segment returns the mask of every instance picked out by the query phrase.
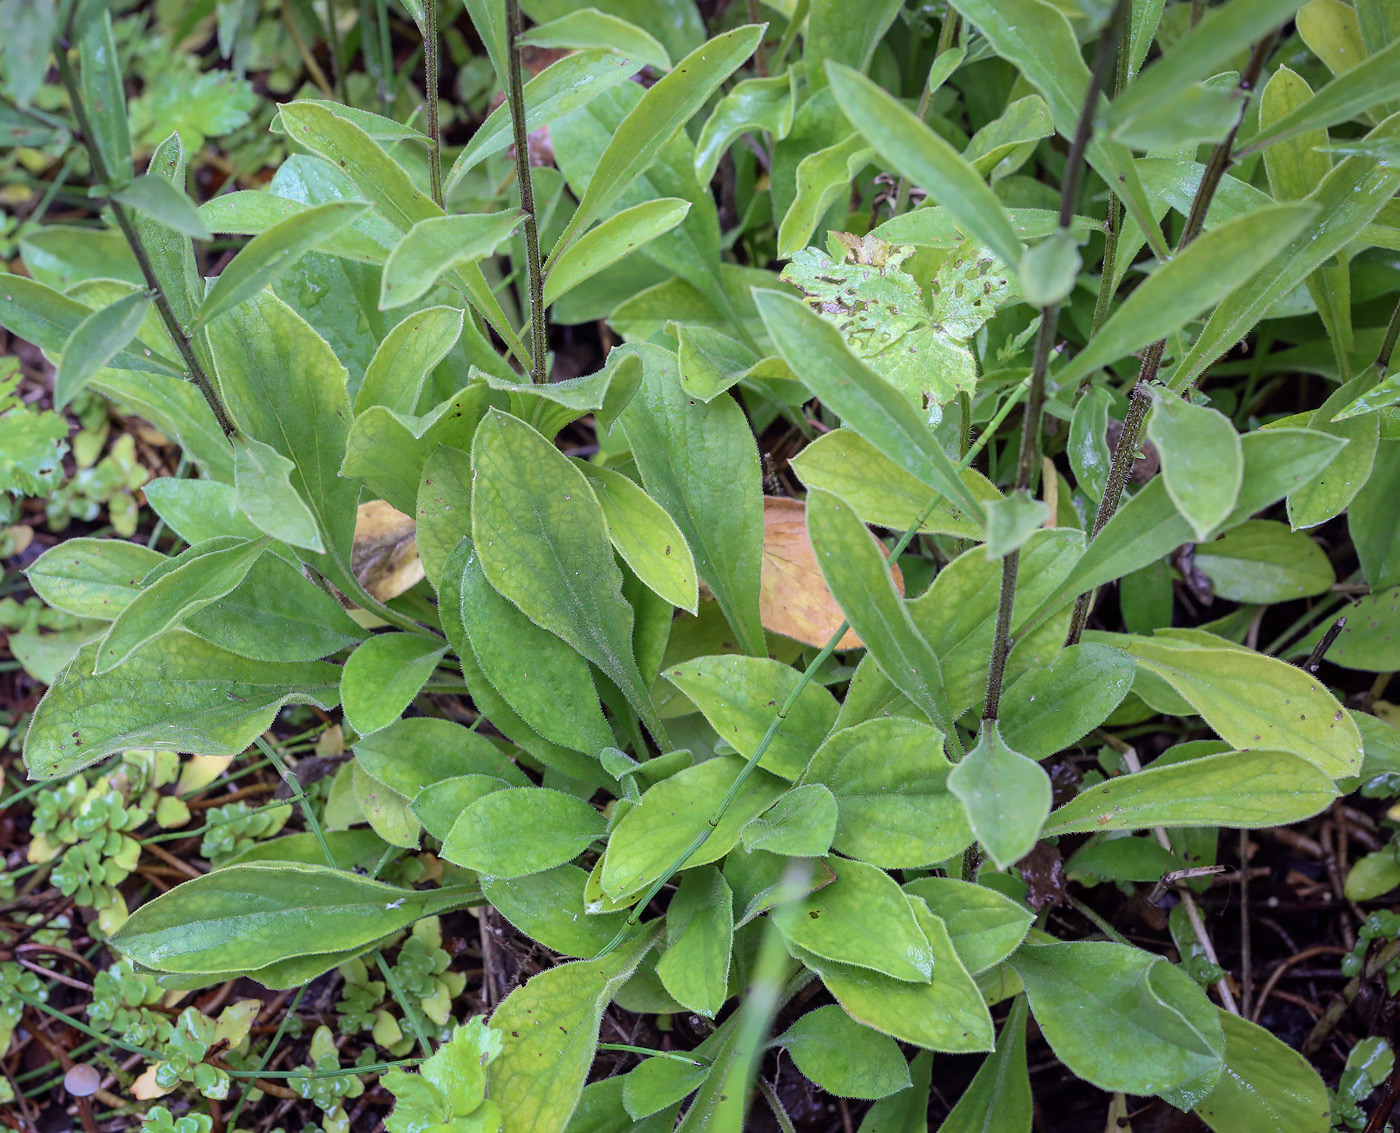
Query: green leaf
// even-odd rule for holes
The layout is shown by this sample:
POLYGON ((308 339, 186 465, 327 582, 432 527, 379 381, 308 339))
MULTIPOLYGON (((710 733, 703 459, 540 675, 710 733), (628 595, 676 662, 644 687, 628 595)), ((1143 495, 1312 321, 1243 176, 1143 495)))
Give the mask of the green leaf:
POLYGON ((1267 520, 1250 520, 1234 528, 1213 542, 1197 544, 1194 566, 1211 580, 1216 596, 1232 601, 1254 603, 1274 603, 1323 594, 1336 582, 1335 572, 1325 553, 1315 540, 1303 532, 1291 531, 1285 524, 1267 520))
POLYGON ((254 439, 239 437, 234 442, 235 472, 235 505, 240 513, 260 531, 282 542, 317 553, 324 552, 325 548, 314 514, 292 484, 292 477, 298 466, 271 446, 254 439))
POLYGON ((142 579, 155 567, 166 559, 158 552, 141 545, 120 540, 78 537, 63 540, 39 556, 25 572, 31 587, 48 605, 79 617, 112 621, 140 592, 142 579))
POLYGON ((1164 485, 1175 506, 1191 525, 1198 539, 1203 539, 1234 511, 1244 476, 1244 458, 1241 440, 1229 418, 1213 409, 1172 394, 1156 395, 1146 434, 1160 453, 1164 485))
POLYGON ((715 828, 707 822, 743 766, 744 760, 731 756, 721 756, 682 770, 645 790, 641 801, 626 812, 611 833, 602 869, 602 889, 614 902, 637 895, 669 869, 679 854, 691 844, 702 831, 709 829, 708 839, 688 861, 691 868, 721 859, 735 846, 746 823, 767 810, 788 787, 782 780, 759 769, 750 775, 715 828))
POLYGON ((954 503, 979 523, 985 518, 982 502, 968 489, 955 465, 939 445, 930 443, 929 430, 911 403, 850 352, 837 329, 797 298, 776 291, 756 290, 754 297, 766 328, 784 359, 814 395, 841 417, 846 425, 915 478, 954 503))
POLYGON ((896 1043, 890 1038, 855 1021, 837 1005, 826 1005, 805 1013, 771 1043, 785 1049, 800 1072, 819 1087, 838 1097, 872 1099, 887 1097, 909 1086, 911 1082, 908 1066, 896 1043))
POLYGON ((728 996, 728 981, 733 943, 733 900, 730 888, 720 871, 712 866, 685 872, 667 910, 666 919, 667 931, 666 946, 657 963, 657 974, 666 990, 688 1009, 711 1019, 719 1012, 728 996))
POLYGON ((570 861, 604 834, 606 823, 602 815, 587 802, 560 791, 531 786, 491 792, 471 803, 460 815, 443 843, 442 856, 452 863, 487 875, 509 878, 550 869, 570 861))
MULTIPOLYGON (((677 357, 682 382, 687 392, 705 402, 710 401, 746 378, 757 377, 766 366, 750 348, 728 335, 709 327, 671 322, 667 324, 666 331, 678 341, 677 357)), ((773 359, 771 365, 785 370, 785 365, 778 359, 773 359)))
POLYGON ((877 47, 892 24, 902 5, 892 0, 871 0, 869 4, 851 5, 835 0, 812 0, 804 41, 804 62, 809 84, 814 92, 825 86, 824 63, 829 60, 848 65, 861 73, 868 69, 877 47))
MULTIPOLYGON (((1396 615, 1400 605, 1400 588, 1391 588, 1360 597, 1345 612, 1347 623, 1327 654, 1327 660, 1342 667, 1377 673, 1393 671, 1392 666, 1400 656, 1400 638, 1396 633, 1396 615)), ((1329 625, 1325 624, 1291 647, 1290 651, 1302 656, 1314 645, 1329 625)))
POLYGON ((887 869, 926 866, 953 857, 974 841, 960 802, 947 788, 952 766, 943 751, 943 735, 925 723, 899 717, 882 717, 834 732, 814 753, 804 779, 825 785, 837 799, 838 815, 834 846, 840 853, 887 869))
MULTIPOLYGON (((324 108, 337 116, 353 123, 377 142, 390 142, 413 140, 425 143, 429 141, 429 136, 415 127, 378 114, 345 104, 325 99, 303 99, 303 103, 324 108)), ((285 135, 286 131, 280 120, 280 114, 274 114, 268 131, 285 135)))
MULTIPOLYGON (((989 174, 993 181, 1010 174, 1026 159, 1035 141, 1053 135, 1053 125, 1046 102, 1037 95, 1030 95, 1011 102, 1001 116, 977 131, 962 154, 979 173, 989 174)), ((952 48, 939 58, 938 64, 955 69, 962 61, 961 48, 952 48)))
POLYGON ((1005 264, 1019 263, 1022 249, 1008 215, 993 192, 962 156, 896 99, 867 78, 837 61, 826 64, 827 77, 846 117, 894 170, 925 190, 947 210, 966 234, 986 246, 1005 264))
MULTIPOLYGON (((901 531, 921 517, 932 498, 928 487, 884 456, 866 440, 849 428, 839 428, 823 434, 790 460, 791 466, 808 490, 821 490, 844 499, 866 523, 901 531)), ((920 525, 920 532, 949 534, 980 541, 984 531, 948 501, 941 499, 920 525)), ((985 502, 997 499, 1001 494, 981 473, 969 468, 961 476, 969 491, 985 502)))
POLYGON ((1120 126, 1137 115, 1168 102, 1188 86, 1218 72, 1235 56, 1287 22, 1301 5, 1303 0, 1235 0, 1231 4, 1209 10, 1190 32, 1160 59, 1140 73, 1113 102, 1109 117, 1111 125, 1120 126))
POLYGON ((622 928, 626 919, 626 913, 590 914, 584 903, 584 887, 588 873, 577 866, 566 864, 552 869, 511 879, 483 878, 483 891, 494 908, 520 931, 554 951, 570 957, 591 957, 603 949, 622 928))
POLYGON ((927 1049, 957 1053, 992 1050, 995 1032, 983 998, 955 951, 945 925, 915 896, 910 904, 933 958, 932 979, 926 983, 908 983, 881 973, 819 957, 795 946, 789 946, 805 965, 816 973, 844 1010, 857 1021, 893 1037, 927 1049))
POLYGON ((140 907, 111 938, 113 946, 127 958, 160 972, 247 972, 294 957, 332 954, 367 945, 412 924, 416 920, 466 903, 471 890, 447 888, 428 890, 404 889, 330 867, 285 863, 254 863, 229 866, 181 884, 140 907))
POLYGON ((527 786, 528 778, 489 739, 455 722, 431 717, 413 717, 400 720, 370 735, 360 737, 353 745, 356 757, 376 779, 409 796, 446 779, 468 775, 491 776, 505 781, 512 786, 527 786))
MULTIPOLYGON (((771 724, 778 706, 784 703, 801 678, 796 670, 775 660, 734 654, 697 657, 663 671, 664 677, 696 704, 714 729, 745 758, 751 757, 771 724)), ((838 712, 834 696, 818 683, 805 684, 758 766, 790 780, 800 777, 815 748, 829 732, 838 712)))
POLYGON ((388 844, 405 849, 417 849, 420 843, 421 827, 405 796, 377 780, 357 762, 351 770, 351 792, 355 806, 360 816, 367 820, 374 832, 388 844))
POLYGON ((777 141, 785 138, 791 129, 797 101, 797 74, 791 67, 786 73, 767 78, 746 79, 734 85, 717 103, 704 124, 695 147, 695 173, 701 184, 710 184, 722 157, 734 140, 746 132, 766 131, 777 141))
POLYGON ((207 240, 212 236, 194 204, 182 190, 158 175, 146 174, 135 178, 112 194, 113 199, 127 205, 177 232, 196 239, 207 240))
POLYGON ((299 212, 272 226, 249 242, 224 268, 214 282, 194 316, 193 327, 201 327, 275 281, 303 256, 368 211, 370 206, 364 202, 348 201, 332 201, 299 212))
POLYGON ((614 742, 613 734, 603 714, 588 663, 559 637, 534 623, 487 581, 477 555, 466 560, 458 577, 460 618, 483 675, 527 725, 551 742, 594 756, 614 742))
POLYGON ((1282 1133, 1323 1133, 1331 1127, 1328 1096, 1324 1083, 1306 1059, 1263 1028, 1236 1015, 1220 1011, 1220 1021, 1225 1037, 1225 1071, 1212 1091, 1193 1111, 1218 1133, 1249 1128, 1267 1128, 1282 1133))
POLYGON ((567 424, 591 412, 603 429, 610 429, 638 390, 644 368, 636 356, 616 350, 611 352, 603 368, 591 374, 541 385, 504 380, 493 374, 479 375, 491 389, 509 391, 509 411, 550 439, 567 424))
POLYGON ((1400 371, 1387 376, 1367 392, 1359 394, 1331 419, 1335 422, 1349 420, 1381 409, 1390 408, 1400 401, 1400 371))
POLYGON ((989 501, 986 507, 986 540, 984 551, 989 560, 999 560, 1022 547, 1031 536, 1043 526, 1049 513, 1046 503, 1031 496, 1026 489, 1018 489, 1010 495, 1000 499, 989 501))
POLYGON ((783 216, 778 232, 778 249, 780 257, 791 257, 799 253, 811 238, 819 223, 841 194, 848 191, 852 180, 861 173, 874 157, 874 151, 859 133, 852 132, 841 140, 809 153, 798 162, 795 173, 796 191, 792 203, 783 216))
POLYGON ((826 492, 810 492, 806 510, 808 534, 822 575, 850 624, 888 678, 936 724, 943 735, 951 735, 951 723, 937 656, 915 627, 893 583, 886 557, 849 505, 826 492))
MULTIPOLYGON (((475 429, 494 398, 484 383, 474 382, 420 417, 409 416, 380 406, 371 406, 354 419, 340 475, 359 478, 371 492, 406 514, 415 514, 421 483, 431 491, 434 485, 424 484, 430 469, 440 472, 444 458, 434 464, 431 458, 436 450, 456 452, 465 464, 475 429)), ((417 534, 420 554, 433 542, 432 522, 419 515, 420 527, 417 534)), ((436 578, 436 561, 432 559, 434 548, 427 551, 424 560, 430 578, 436 578)), ((453 547, 460 532, 449 524, 444 527, 443 536, 453 547)), ((399 357, 412 356, 412 350, 399 357)))
POLYGON ((621 595, 621 574, 613 559, 603 511, 589 482, 561 452, 521 420, 492 409, 479 425, 473 443, 472 536, 487 580, 537 624, 561 637, 614 681, 664 750, 670 746, 632 651, 633 612, 621 595))
POLYGON ((360 642, 366 635, 331 595, 304 576, 299 569, 273 553, 256 559, 243 581, 229 593, 186 619, 184 629, 221 648, 253 660, 277 662, 313 661, 360 642))
POLYGON ((932 1071, 932 1055, 925 1050, 916 1054, 909 1066, 912 1085, 889 1097, 878 1101, 869 1109, 859 1128, 859 1133, 927 1133, 932 1071))
MULTIPOLYGON (((61 354, 74 333, 94 312, 91 308, 35 280, 12 274, 0 274, 0 327, 50 353, 61 354)), ((180 363, 158 353, 138 339, 130 348, 122 347, 108 360, 111 366, 156 375, 183 375, 184 369, 180 363)))
POLYGON ((742 838, 746 852, 761 849, 770 853, 796 857, 825 856, 832 846, 838 819, 837 802, 830 790, 818 783, 808 783, 795 787, 783 795, 775 804, 745 827, 742 838))
POLYGON ((490 1092, 504 1116, 502 1133, 540 1133, 565 1129, 576 1107, 595 1054, 601 1017, 616 992, 629 978, 655 943, 655 930, 646 931, 603 958, 560 965, 539 973, 509 995, 492 1014, 489 1026, 504 1036, 504 1051, 490 1067, 490 1092))
POLYGON ((544 301, 547 306, 572 289, 658 236, 671 230, 683 220, 691 207, 690 202, 676 198, 660 198, 618 212, 588 232, 575 242, 552 263, 545 282, 544 301))
POLYGON ((631 479, 616 471, 578 460, 576 465, 592 485, 604 513, 609 537, 614 547, 644 584, 670 604, 696 614, 698 601, 698 579, 693 556, 677 524, 665 510, 631 479))
POLYGON ((54 407, 61 410, 88 384, 92 377, 135 339, 145 316, 151 305, 151 297, 146 291, 135 291, 105 307, 93 312, 79 323, 63 347, 63 354, 53 381, 54 407))
POLYGON ((767 653, 759 609, 763 530, 762 475, 755 439, 739 404, 726 395, 698 405, 683 387, 674 355, 653 345, 623 347, 643 360, 642 386, 623 412, 620 421, 648 494, 672 517, 693 554, 699 579, 712 591, 744 650, 758 657, 767 653))
POLYGON ((227 409, 246 439, 262 442, 295 464, 290 483, 313 514, 329 557, 328 571, 339 561, 345 568, 331 577, 343 591, 351 587, 346 580, 359 488, 354 482, 338 476, 352 415, 346 387, 346 372, 327 343, 285 303, 266 291, 230 311, 208 328, 211 347, 218 361, 218 378, 227 409))
POLYGON ((962 801, 971 829, 998 869, 1005 869, 1029 853, 1040 837, 1040 832, 1051 805, 1051 785, 1047 773, 1034 761, 1007 746, 1002 740, 995 720, 983 720, 977 745, 953 768, 947 779, 948 789, 962 801))
MULTIPOLYGON (((527 131, 534 131, 572 113, 611 87, 629 80, 637 70, 636 62, 609 49, 583 50, 566 55, 529 80, 523 88, 527 131)), ((454 162, 444 181, 444 192, 450 195, 465 175, 485 158, 502 151, 512 144, 512 127, 509 103, 505 102, 495 109, 473 136, 454 162)))
POLYGON ((1316 476, 1289 493, 1287 511, 1290 524, 1295 529, 1317 526, 1342 513, 1355 497, 1370 476, 1379 442, 1379 415, 1354 417, 1344 421, 1328 421, 1336 401, 1345 400, 1350 391, 1343 386, 1309 419, 1298 422, 1346 441, 1346 448, 1316 476))
POLYGON ((1009 956, 1022 942, 1035 916, 1030 910, 993 889, 948 877, 924 877, 905 883, 905 893, 922 899, 933 914, 944 922, 955 950, 969 972, 975 974, 988 970, 1009 956))
POLYGON ((1313 202, 1265 206, 1211 228, 1148 276, 1117 309, 1086 347, 1056 377, 1063 384, 1077 383, 1089 374, 1174 333, 1253 278, 1300 235, 1320 213, 1319 205, 1313 202))
MULTIPOLYGON (((258 236, 285 222, 307 213, 319 207, 266 191, 243 190, 221 194, 199 206, 200 215, 213 232, 240 235, 258 236)), ((395 230, 379 214, 371 213, 325 236, 320 243, 320 250, 327 254, 361 263, 382 265, 394 241, 395 230)), ((282 166, 282 170, 294 170, 298 161, 322 165, 316 158, 292 157, 282 166)))
POLYGON ((1067 749, 1105 721, 1119 705, 1133 686, 1134 662, 1122 652, 1103 645, 1085 643, 1066 648, 1048 667, 1028 670, 1005 689, 1000 704, 999 730, 1008 746, 1037 761, 1067 749))
POLYGON ((447 645, 415 633, 385 633, 370 638, 359 645, 346 662, 341 680, 341 696, 347 722, 361 735, 367 735, 393 723, 412 702, 432 675, 447 650, 447 645))
POLYGON ((1107 942, 1076 942, 1023 946, 1010 961, 1023 982, 1036 1022, 1057 1056, 1075 1074, 1104 1090, 1147 1095, 1181 1087, 1207 1075, 1220 1075, 1224 1043, 1214 1009, 1189 977, 1160 958, 1126 945, 1107 942))
POLYGON ((503 779, 483 774, 453 775, 422 787, 411 798, 409 808, 427 832, 441 841, 446 839, 460 814, 470 805, 486 794, 505 789, 513 784, 503 779))
POLYGON ((626 20, 593 7, 586 7, 533 27, 517 41, 521 44, 549 48, 600 49, 618 53, 633 60, 639 65, 649 65, 662 70, 670 70, 670 58, 664 46, 645 30, 626 20))
POLYGON ((1321 90, 1259 132, 1242 151, 1242 155, 1299 135, 1349 121, 1373 107, 1400 96, 1400 40, 1376 52, 1336 77, 1321 90))
POLYGON ((819 957, 873 970, 905 982, 929 983, 935 958, 908 900, 891 877, 878 867, 832 856, 825 862, 836 874, 836 880, 801 899, 775 909, 771 918, 788 943, 819 957))
POLYGON ((939 1128, 940 1133, 1030 1133, 1034 1112, 1026 1056, 1027 1003, 1024 997, 1017 997, 999 1036, 994 1053, 988 1056, 957 1103, 939 1128))
POLYGON ((1329 775, 1303 758, 1283 752, 1254 750, 1225 753, 1171 764, 1113 778, 1086 791, 1051 815, 1044 836, 1165 826, 1174 827, 1229 825, 1245 829, 1287 825, 1319 813, 1338 795, 1329 775))
POLYGON ((464 311, 448 306, 437 306, 414 312, 393 327, 375 350, 355 398, 355 410, 357 417, 377 405, 395 414, 412 415, 432 371, 448 354, 459 339, 463 330, 464 311))
MULTIPOLYGON (((231 546, 210 547, 206 543, 190 549, 192 557, 149 583, 120 612, 99 645, 91 671, 94 676, 105 674, 126 662, 139 650, 178 627, 188 618, 230 592, 243 581, 254 562, 270 544, 271 540, 265 538, 254 541, 237 541, 231 546), (192 554, 208 547, 206 553, 192 554)), ((212 540, 223 545, 228 540, 212 540)))
POLYGON ((132 154, 121 62, 115 42, 110 12, 104 8, 99 14, 89 16, 79 31, 77 47, 80 64, 80 90, 89 120, 93 142, 100 153, 108 174, 116 185, 125 184, 132 177, 132 154))
POLYGON ((379 305, 381 310, 394 309, 415 301, 432 289, 442 275, 492 255, 500 244, 518 227, 525 214, 518 208, 493 213, 437 216, 416 222, 394 247, 385 262, 380 288, 379 305))
POLYGON ((8 93, 21 105, 27 105, 43 84, 48 68, 53 42, 59 26, 60 13, 56 6, 24 0, 6 0, 0 7, 0 19, 7 31, 5 44, 0 50, 0 69, 8 93))
POLYGON ((1361 761, 1361 739, 1354 722, 1323 684, 1309 674, 1279 660, 1194 631, 1190 638, 1170 638, 1161 633, 1154 639, 1129 637, 1115 638, 1121 648, 1135 657, 1139 665, 1167 681, 1206 721, 1222 739, 1236 747, 1289 751, 1307 760, 1335 779, 1356 773, 1361 761))
MULTIPOLYGON (((444 443, 431 450, 423 467, 421 482, 418 486, 414 513, 416 521, 416 546, 428 580, 435 589, 445 585, 443 573, 446 561, 470 531, 473 473, 471 459, 467 453, 444 443)), ((455 605, 449 605, 443 617, 460 618, 455 605)), ((468 538, 465 553, 471 554, 471 544, 468 538)))
MULTIPOLYGON (((1357 155, 1340 162, 1306 199, 1320 209, 1313 221, 1273 258, 1221 302, 1170 379, 1173 391, 1185 389, 1258 321, 1270 307, 1351 242, 1400 186, 1400 173, 1357 155)), ((1400 129, 1400 119, 1391 118, 1367 135, 1370 140, 1390 138, 1400 129)))
POLYGON ((635 177, 654 161, 660 149, 700 110, 725 79, 751 55, 764 33, 760 25, 746 25, 716 36, 678 62, 673 70, 649 89, 616 130, 599 161, 576 210, 551 252, 551 267, 577 236, 603 214, 635 177))
POLYGON ((1400 497, 1400 445, 1393 441, 1387 441, 1379 445, 1372 473, 1366 484, 1350 505, 1347 516, 1348 529, 1365 577, 1374 591, 1383 590, 1400 583, 1400 527, 1392 523, 1392 501, 1400 497))
POLYGON ((1066 299, 1074 289, 1082 263, 1077 241, 1068 229, 1059 229, 1048 238, 1028 248, 1019 260, 1018 273, 1022 293, 1027 303, 1042 308, 1059 303, 1066 299))

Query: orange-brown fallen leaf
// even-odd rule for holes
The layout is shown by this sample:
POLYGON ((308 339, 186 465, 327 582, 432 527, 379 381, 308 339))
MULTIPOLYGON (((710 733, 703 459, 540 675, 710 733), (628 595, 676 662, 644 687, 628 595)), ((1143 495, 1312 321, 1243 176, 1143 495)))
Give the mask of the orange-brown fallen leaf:
POLYGON ((372 596, 383 603, 403 593, 426 576, 417 552, 415 521, 381 499, 359 505, 351 558, 352 569, 356 577, 372 596))
MULTIPOLYGON (((788 498, 764 497, 764 533, 760 601, 761 622, 766 629, 814 646, 824 646, 845 618, 825 583, 807 535, 804 502, 788 498)), ((854 630, 848 630, 837 644, 840 649, 859 648, 862 643, 854 630)), ((896 564, 892 571, 897 591, 903 594, 903 575, 896 564)))

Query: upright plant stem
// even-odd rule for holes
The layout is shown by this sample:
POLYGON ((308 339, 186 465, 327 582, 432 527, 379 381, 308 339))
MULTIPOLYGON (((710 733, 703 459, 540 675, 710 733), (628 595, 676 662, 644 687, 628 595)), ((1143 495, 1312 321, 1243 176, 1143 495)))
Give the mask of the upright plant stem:
MULTIPOLYGON (((1144 352, 1137 380, 1132 391, 1118 446, 1112 457, 1108 476, 1089 536, 1091 541, 1097 537, 1119 506, 1151 402, 1151 388, 1157 377, 1166 342, 1159 339, 1144 352)), ((1231 161, 1231 151, 1249 105, 1249 98, 1277 39, 1277 32, 1256 43, 1237 88, 1244 95, 1238 118, 1228 134, 1213 150, 1199 184, 1177 248, 1178 253, 1189 245, 1201 232, 1213 197, 1231 161)), ((1077 597, 1066 641, 1067 646, 1078 643, 1087 622, 1092 592, 1087 592, 1077 597)))
POLYGON ((436 0, 424 0, 424 19, 423 34, 425 69, 425 96, 430 137, 429 158, 430 188, 432 198, 441 208, 444 204, 441 164, 441 137, 438 108, 439 70, 439 38, 437 4, 436 0))
MULTIPOLYGON (((1067 233, 1072 223, 1099 98, 1116 56, 1117 43, 1126 6, 1125 0, 1119 0, 1096 46, 1086 96, 1066 160, 1058 220, 1061 235, 1067 233)), ((1030 490, 1039 467, 1041 447, 1041 427, 1049 362, 1057 332, 1060 304, 1056 302, 1043 307, 1035 346, 1029 391, 1023 421, 1017 460, 1015 491, 1030 490)), ((983 720, 997 720, 1006 664, 1012 644, 1010 633, 1019 567, 1019 549, 1004 556, 997 616, 990 660, 983 720)))
POLYGON ((532 382, 542 385, 547 379, 546 366, 547 344, 543 290, 544 286, 528 148, 528 140, 518 39, 521 33, 521 20, 518 0, 506 0, 508 49, 508 92, 514 136, 515 162, 522 209, 525 213, 524 228, 527 257, 531 336, 532 382))
MULTIPOLYGON (((1100 286, 1091 325, 1090 337, 1096 334, 1107 319, 1115 288, 1117 251, 1123 215, 1122 207, 1116 194, 1109 193, 1106 223, 1106 235, 1100 286)), ((1118 56, 1114 88, 1115 97, 1121 93, 1126 84, 1130 49, 1128 36, 1119 35, 1118 56)))
MULTIPOLYGON (((207 402, 217 422, 226 436, 233 436, 238 430, 224 407, 212 382, 195 352, 187 332, 176 316, 129 212, 121 202, 111 199, 110 204, 116 221, 130 247, 157 309, 193 381, 207 402)), ((108 169, 93 132, 83 97, 64 45, 60 44, 55 53, 62 81, 66 89, 95 177, 104 185, 112 184, 112 171, 108 169)))
POLYGON ((1393 353, 1400 335, 1400 304, 1398 304, 1390 320, 1381 346, 1375 361, 1375 366, 1379 377, 1384 377, 1389 367, 1393 353))
MULTIPOLYGON (((959 14, 950 9, 941 26, 934 59, 935 65, 944 52, 951 48, 956 38, 960 18, 959 14)), ((911 186, 908 176, 901 176, 898 184, 892 216, 899 216, 904 212, 908 204, 911 186)), ((925 121, 929 112, 934 91, 927 78, 923 87, 917 112, 920 122, 925 121)), ((929 74, 931 79, 933 71, 931 66, 929 74)))
POLYGON ((346 101, 339 32, 336 17, 336 0, 326 0, 326 21, 328 40, 328 48, 332 70, 332 77, 337 99, 342 102, 346 101))

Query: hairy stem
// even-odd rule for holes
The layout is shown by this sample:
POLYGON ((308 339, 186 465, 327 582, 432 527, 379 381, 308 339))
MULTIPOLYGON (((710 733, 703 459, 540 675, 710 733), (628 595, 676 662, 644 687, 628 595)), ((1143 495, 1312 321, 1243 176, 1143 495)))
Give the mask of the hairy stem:
MULTIPOLYGON (((944 53, 952 47, 956 39, 960 18, 959 14, 950 9, 942 23, 934 57, 935 65, 944 53)), ((907 208, 911 187, 909 178, 902 175, 899 179, 892 216, 900 216, 907 208)), ((933 74, 932 66, 923 87, 917 111, 918 118, 921 122, 925 121, 929 112, 934 91, 933 86, 929 80, 933 74)))
POLYGON ((1384 377, 1389 367, 1397 341, 1400 337, 1400 304, 1398 304, 1390 320, 1381 346, 1375 361, 1375 366, 1380 376, 1384 377))
MULTIPOLYGON (((238 432, 221 401, 213 383, 196 354, 186 331, 176 316, 129 212, 120 201, 110 200, 114 217, 132 252, 164 324, 191 378, 207 402, 217 422, 227 437, 238 432)), ((62 81, 66 89, 94 174, 103 185, 110 185, 112 172, 108 168, 92 131, 85 102, 64 46, 60 44, 55 53, 62 81)))
POLYGON ((506 0, 508 48, 509 52, 508 71, 509 98, 514 138, 516 172, 522 209, 525 213, 524 232, 526 243, 531 334, 532 382, 542 385, 547 379, 546 366, 547 344, 543 289, 544 285, 528 147, 528 137, 521 71, 522 66, 518 42, 521 31, 519 0, 506 0))
MULTIPOLYGON (((1061 234, 1067 233, 1073 219, 1098 103, 1117 53, 1117 43, 1126 6, 1125 0, 1119 0, 1096 46, 1088 89, 1067 158, 1061 195, 1058 223, 1061 234)), ((1034 483, 1040 460, 1042 419, 1049 362, 1057 332, 1060 305, 1057 301, 1042 308, 1018 453, 1015 490, 1029 490, 1034 483)), ((1003 558, 998 610, 989 666, 983 720, 997 720, 1007 661, 1012 645, 1011 626, 1019 566, 1019 550, 1014 550, 1003 558)))
POLYGON ((439 42, 437 0, 424 0, 424 25, 422 31, 424 47, 425 73, 425 96, 430 139, 429 156, 430 189, 432 198, 439 207, 444 206, 441 163, 441 135, 438 102, 439 78, 439 42))
MULTIPOLYGON (((1159 339, 1145 351, 1118 443, 1110 464, 1109 474, 1090 533, 1090 541, 1099 535, 1120 504, 1151 402, 1151 387, 1157 377, 1167 341, 1159 339)), ((1230 164, 1233 146, 1264 64, 1277 41, 1277 33, 1272 33, 1254 47, 1237 88, 1243 94, 1239 115, 1229 133, 1213 150, 1195 194, 1177 249, 1178 253, 1189 245, 1203 230, 1206 216, 1219 184, 1230 164)), ((1066 643, 1070 645, 1078 643, 1087 622, 1093 592, 1085 592, 1076 599, 1066 643)))

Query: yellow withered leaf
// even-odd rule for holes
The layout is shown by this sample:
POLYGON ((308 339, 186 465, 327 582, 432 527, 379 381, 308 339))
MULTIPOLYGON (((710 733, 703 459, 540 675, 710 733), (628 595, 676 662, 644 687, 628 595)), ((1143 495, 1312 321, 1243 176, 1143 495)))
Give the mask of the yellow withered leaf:
MULTIPOLYGON (((805 502, 789 498, 765 497, 760 609, 762 624, 766 629, 814 646, 823 646, 844 620, 844 616, 825 583, 807 535, 805 502)), ((853 630, 848 630, 838 642, 838 649, 859 648, 863 644, 853 630)), ((903 595, 903 578, 896 565, 892 571, 896 588, 903 595)))
POLYGON ((417 551, 415 520, 382 500, 365 502, 358 507, 351 561, 354 575, 372 596, 383 603, 403 593, 426 576, 417 551))

